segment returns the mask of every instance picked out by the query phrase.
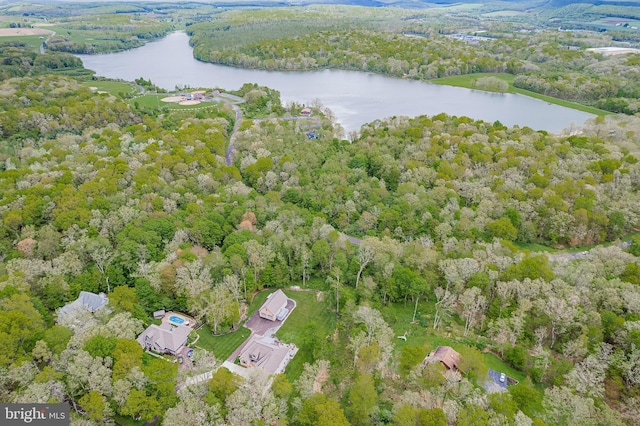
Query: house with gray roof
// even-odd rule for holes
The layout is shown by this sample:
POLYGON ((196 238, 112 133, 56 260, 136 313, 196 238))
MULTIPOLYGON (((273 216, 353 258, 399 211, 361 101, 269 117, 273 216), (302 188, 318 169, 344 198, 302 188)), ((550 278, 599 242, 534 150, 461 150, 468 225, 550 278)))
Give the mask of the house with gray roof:
POLYGON ((288 311, 286 308, 288 302, 288 298, 282 290, 278 289, 276 292, 272 293, 260 308, 259 311, 259 316, 262 318, 273 321, 280 321, 287 315, 288 311))
POLYGON ((177 325, 167 322, 163 322, 160 326, 153 324, 148 327, 144 332, 140 334, 136 340, 144 349, 159 353, 166 353, 175 355, 186 345, 188 336, 192 329, 184 325, 177 325))
POLYGON ((71 314, 77 311, 82 310, 94 313, 106 306, 108 302, 108 298, 105 293, 96 294, 91 292, 81 291, 78 297, 75 301, 69 303, 58 309, 58 315, 64 315, 71 314))
POLYGON ((297 352, 297 347, 292 344, 285 344, 274 338, 256 335, 252 335, 243 348, 240 354, 240 364, 245 367, 258 367, 270 374, 276 374, 283 373, 286 366, 297 352))

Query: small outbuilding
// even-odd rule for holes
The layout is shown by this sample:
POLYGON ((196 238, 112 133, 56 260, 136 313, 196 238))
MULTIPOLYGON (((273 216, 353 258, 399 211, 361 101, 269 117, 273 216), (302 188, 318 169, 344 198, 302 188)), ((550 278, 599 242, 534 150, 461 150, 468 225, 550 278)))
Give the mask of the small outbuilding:
POLYGON ((306 107, 302 109, 300 113, 301 116, 310 116, 312 112, 311 108, 306 107))

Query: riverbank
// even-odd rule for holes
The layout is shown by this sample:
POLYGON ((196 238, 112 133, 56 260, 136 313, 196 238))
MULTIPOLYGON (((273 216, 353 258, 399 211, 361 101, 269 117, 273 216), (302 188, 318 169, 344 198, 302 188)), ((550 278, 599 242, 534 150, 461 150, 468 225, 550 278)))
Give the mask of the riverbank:
POLYGON ((471 74, 452 76, 429 80, 431 82, 435 84, 466 88, 474 90, 480 90, 472 86, 473 80, 483 77, 496 77, 508 83, 509 87, 506 93, 519 94, 541 100, 553 104, 600 116, 608 115, 613 113, 593 107, 574 102, 561 99, 518 88, 513 86, 514 75, 503 73, 478 73, 476 74, 471 74))

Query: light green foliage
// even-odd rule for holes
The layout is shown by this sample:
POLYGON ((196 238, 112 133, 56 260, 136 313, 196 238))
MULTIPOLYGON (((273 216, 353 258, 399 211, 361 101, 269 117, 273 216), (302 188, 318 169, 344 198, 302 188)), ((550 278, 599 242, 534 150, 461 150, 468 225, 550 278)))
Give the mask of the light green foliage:
MULTIPOLYGON (((365 125, 346 142, 322 105, 314 103, 312 120, 278 120, 278 115, 299 113, 302 105, 281 106, 278 92, 249 83, 235 93, 245 97, 244 116, 270 117, 244 126, 234 136, 234 166, 221 165, 235 113, 223 107, 194 112, 133 109, 117 97, 94 94, 73 79, 50 75, 32 76, 34 56, 16 50, 2 52, 0 113, 0 324, 0 392, 6 401, 68 401, 99 421, 124 423, 164 416, 167 425, 184 416, 184 424, 282 422, 325 425, 354 423, 445 424, 444 411, 417 408, 442 405, 462 423, 483 422, 487 417, 526 422, 515 406, 528 416, 563 421, 571 410, 581 410, 579 419, 616 425, 602 401, 575 395, 572 389, 549 392, 543 406, 541 394, 524 376, 528 375, 546 386, 581 383, 572 366, 597 352, 602 341, 612 346, 615 365, 605 377, 605 395, 621 413, 633 413, 637 384, 634 377, 638 290, 637 243, 627 253, 615 245, 603 246, 638 227, 638 119, 597 118, 568 137, 451 116, 381 119, 365 125), (278 286, 297 304, 276 336, 300 350, 265 394, 266 377, 240 383, 227 370, 218 370, 210 387, 184 387, 176 364, 144 354, 135 339, 155 310, 182 312, 212 325, 218 336, 201 327, 197 346, 213 351, 218 361, 227 359, 251 332, 240 324, 240 313, 251 315, 278 286), (75 298, 81 290, 110 293, 106 310, 75 314, 55 326, 56 308, 75 298), (450 344, 462 354, 460 369, 468 375, 459 385, 440 363, 419 368, 425 349, 450 344), (482 384, 487 365, 521 381, 505 395, 486 397, 466 379, 482 384), (575 255, 559 248, 599 244, 575 255), (346 241, 344 234, 365 239, 364 245, 346 241), (436 311, 443 327, 431 330, 436 311), (251 216, 252 230, 237 227, 251 216), (504 360, 475 348, 504 353, 504 360), (313 125, 318 139, 304 136, 313 125), (544 253, 521 253, 545 247, 544 253)), ((237 59, 272 53, 273 65, 308 41, 309 52, 332 45, 345 56, 318 55, 332 67, 351 61, 359 69, 416 77, 506 66, 512 73, 537 74, 533 62, 560 68, 559 58, 576 61, 571 68, 622 64, 562 51, 570 37, 558 31, 562 43, 550 47, 551 33, 507 37, 473 46, 445 38, 428 25, 445 12, 390 10, 383 34, 375 30, 377 11, 357 7, 358 23, 351 25, 356 8, 322 7, 301 9, 316 17, 346 16, 310 27, 292 10, 207 11, 225 16, 214 23, 193 24, 199 42, 208 30, 225 50, 242 34, 237 59), (404 27, 425 39, 400 35, 404 27), (286 26, 272 17, 288 17, 286 26), (275 32, 285 36, 265 42, 275 32)), ((199 18, 184 5, 185 23, 199 18)), ((55 65, 52 58, 41 58, 42 66, 55 65)))
POLYGON ((106 398, 95 391, 91 391, 78 401, 83 410, 85 411, 90 419, 98 422, 103 421, 112 414, 110 407, 108 406, 106 398))
POLYGON ((350 424, 347 420, 342 409, 337 401, 331 398, 327 398, 324 394, 316 393, 304 401, 302 408, 298 416, 298 420, 301 425, 308 426, 334 425, 341 426, 347 426, 350 424))
POLYGON ((509 89, 509 84, 505 81, 499 78, 492 76, 487 77, 481 77, 472 81, 471 86, 476 89, 489 91, 496 92, 505 92, 509 89))
MULTIPOLYGON (((239 385, 242 380, 239 376, 229 371, 228 369, 222 367, 217 369, 208 383, 209 395, 224 404, 225 399, 236 390, 237 390, 239 385)), ((215 400, 210 398, 210 401, 215 400)))
POLYGON ((365 425, 370 424, 371 421, 370 416, 373 412, 378 400, 378 396, 374 386, 373 376, 369 375, 359 375, 356 379, 354 384, 349 394, 350 406, 349 417, 353 425, 365 425))
POLYGON ((413 346, 404 346, 400 354, 400 368, 401 374, 406 375, 416 366, 421 362, 422 362, 427 354, 425 349, 423 347, 413 346))
POLYGON ((54 354, 58 354, 64 350, 67 346, 67 344, 71 338, 72 334, 72 331, 66 327, 55 325, 45 331, 43 338, 49 348, 54 354))
POLYGON ((35 343, 37 337, 44 325, 41 314, 34 307, 28 296, 24 294, 14 294, 14 295, 0 299, 0 338, 3 343, 0 347, 0 365, 7 366, 20 360, 26 359, 27 354, 24 349, 30 350, 35 343))
POLYGON ((484 360, 483 354, 476 348, 468 346, 455 347, 460 354, 460 362, 459 367, 465 374, 481 383, 486 377, 488 369, 484 360))
POLYGON ((117 286, 109 296, 109 302, 116 312, 129 312, 133 313, 135 309, 135 304, 137 303, 137 299, 135 289, 129 287, 123 286, 117 286))
POLYGON ((457 425, 462 426, 485 426, 489 424, 489 416, 486 410, 476 405, 468 405, 462 409, 458 415, 457 420, 457 425))

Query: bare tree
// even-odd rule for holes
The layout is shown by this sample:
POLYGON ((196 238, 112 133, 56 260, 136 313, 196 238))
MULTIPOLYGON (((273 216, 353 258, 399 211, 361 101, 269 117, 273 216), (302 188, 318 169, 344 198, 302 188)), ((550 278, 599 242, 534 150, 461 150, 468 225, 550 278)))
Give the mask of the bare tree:
POLYGON ((444 289, 441 287, 437 287, 434 291, 437 300, 436 305, 436 311, 434 317, 433 328, 438 329, 441 324, 443 319, 449 316, 453 310, 454 305, 455 301, 455 295, 449 292, 448 285, 444 289))
POLYGON ((373 261, 375 257, 375 253, 374 248, 367 244, 365 239, 360 245, 358 249, 358 255, 357 253, 358 260, 360 264, 359 270, 357 276, 355 287, 357 290, 361 276, 363 271, 369 263, 373 261))
POLYGON ((471 287, 464 292, 458 299, 459 303, 462 305, 463 309, 462 313, 465 320, 464 336, 467 336, 468 332, 477 320, 478 315, 486 306, 486 298, 481 293, 480 287, 471 287))

